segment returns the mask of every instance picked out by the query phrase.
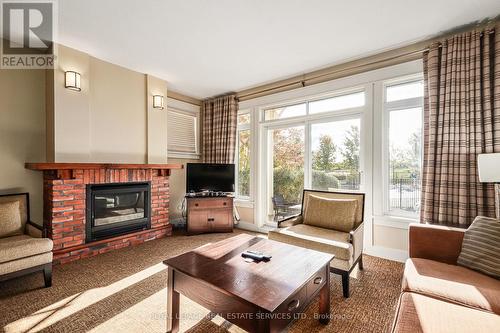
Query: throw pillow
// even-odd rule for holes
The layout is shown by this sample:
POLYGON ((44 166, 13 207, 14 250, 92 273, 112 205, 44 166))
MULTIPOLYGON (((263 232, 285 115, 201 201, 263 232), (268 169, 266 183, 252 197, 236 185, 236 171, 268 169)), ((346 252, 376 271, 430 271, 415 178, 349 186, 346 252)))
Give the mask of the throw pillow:
POLYGON ((347 199, 334 199, 324 198, 313 195, 308 196, 307 208, 304 214, 304 224, 345 232, 349 232, 354 229, 357 204, 357 200, 347 199))
POLYGON ((23 234, 23 225, 20 212, 20 208, 19 201, 13 201, 9 202, 0 202, 0 238, 5 237, 21 234, 23 234))
POLYGON ((461 251, 457 261, 457 264, 483 273, 494 277, 500 280, 500 220, 481 216, 478 216, 465 232, 461 251))

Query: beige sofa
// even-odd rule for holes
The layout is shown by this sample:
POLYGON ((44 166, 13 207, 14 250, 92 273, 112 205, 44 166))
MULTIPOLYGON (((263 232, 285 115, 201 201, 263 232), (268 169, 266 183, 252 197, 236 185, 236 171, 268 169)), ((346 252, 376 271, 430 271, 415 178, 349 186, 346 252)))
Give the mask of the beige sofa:
POLYGON ((0 281, 3 281, 34 272, 43 271, 45 286, 48 287, 52 285, 52 254, 53 244, 52 240, 44 237, 42 227, 30 221, 29 210, 29 193, 19 193, 21 194, 0 195, 0 281))
MULTIPOLYGON (((278 228, 269 232, 268 238, 274 240, 319 251, 333 254, 335 257, 330 263, 330 271, 342 275, 343 294, 345 298, 349 298, 349 274, 358 263, 360 269, 363 269, 362 257, 363 243, 363 231, 364 203, 365 197, 364 193, 319 191, 313 190, 304 190, 301 214, 278 222, 278 228), (355 215, 355 222, 354 226, 350 232, 345 232, 308 225, 303 223, 308 207, 308 202, 311 195, 318 197, 330 199, 352 199, 357 200, 355 215)), ((336 211, 327 211, 319 213, 326 215, 336 214, 336 211)))
POLYGON ((500 332, 500 280, 455 264, 460 253, 465 229, 419 224, 411 224, 409 230, 409 258, 406 263, 402 285, 402 290, 392 331, 394 333, 410 332, 415 333, 423 332, 442 333, 500 332))

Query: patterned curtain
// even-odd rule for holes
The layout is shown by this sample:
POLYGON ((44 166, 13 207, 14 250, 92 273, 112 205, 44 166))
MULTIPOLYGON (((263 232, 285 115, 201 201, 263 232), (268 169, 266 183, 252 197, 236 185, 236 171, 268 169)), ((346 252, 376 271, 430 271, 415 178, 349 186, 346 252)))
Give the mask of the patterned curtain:
POLYGON ((493 184, 479 183, 476 158, 479 153, 500 152, 500 25, 493 30, 469 32, 457 35, 433 45, 423 56, 425 84, 424 107, 424 147, 421 222, 467 227, 477 215, 495 217, 495 196, 493 184))
POLYGON ((201 110, 203 125, 203 160, 207 163, 234 163, 236 140, 237 118, 238 104, 235 95, 229 95, 203 101, 201 110))

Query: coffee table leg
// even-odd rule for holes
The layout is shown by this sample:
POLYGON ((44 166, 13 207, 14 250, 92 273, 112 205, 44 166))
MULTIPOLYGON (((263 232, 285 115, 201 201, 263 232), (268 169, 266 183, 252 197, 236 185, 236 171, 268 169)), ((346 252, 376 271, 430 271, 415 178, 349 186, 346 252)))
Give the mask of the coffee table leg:
POLYGON ((331 314, 330 313, 331 308, 330 307, 330 276, 329 265, 327 265, 326 268, 327 272, 326 277, 326 282, 325 284, 322 288, 320 292, 319 309, 319 321, 321 324, 325 324, 325 325, 329 323, 331 314))
POLYGON ((175 333, 179 331, 179 302, 180 300, 179 293, 174 290, 174 270, 168 266, 167 296, 167 332, 175 333))

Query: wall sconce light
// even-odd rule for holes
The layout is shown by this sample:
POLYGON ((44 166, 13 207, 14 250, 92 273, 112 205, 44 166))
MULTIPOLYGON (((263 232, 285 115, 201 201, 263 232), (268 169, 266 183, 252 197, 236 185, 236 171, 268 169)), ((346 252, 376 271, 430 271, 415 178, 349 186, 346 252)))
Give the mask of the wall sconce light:
POLYGON ((164 110, 164 97, 160 95, 153 95, 153 108, 158 109, 164 110))
POLYGON ((74 71, 66 71, 65 74, 65 88, 66 88, 77 91, 81 91, 81 74, 74 71))

